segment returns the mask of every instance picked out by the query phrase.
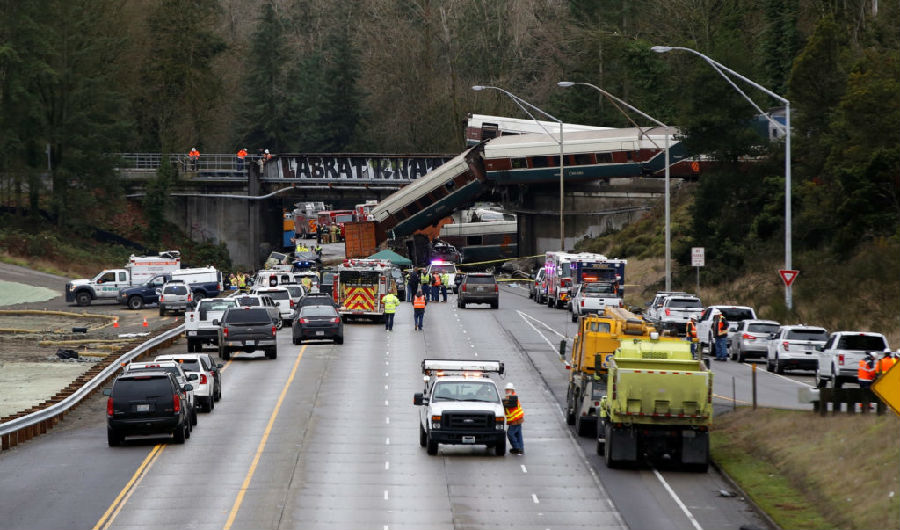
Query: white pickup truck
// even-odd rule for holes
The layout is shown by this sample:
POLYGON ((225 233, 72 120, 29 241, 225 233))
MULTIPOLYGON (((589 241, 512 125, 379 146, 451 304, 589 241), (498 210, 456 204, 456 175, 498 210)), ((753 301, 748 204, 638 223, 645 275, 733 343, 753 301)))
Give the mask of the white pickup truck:
POLYGON ((732 331, 736 329, 738 323, 748 319, 757 319, 756 314, 752 307, 742 306, 717 305, 715 306, 710 306, 703 310, 697 322, 697 331, 698 339, 701 349, 706 348, 712 355, 715 340, 713 336, 712 323, 714 317, 717 312, 721 312, 729 324, 729 330, 732 331))
POLYGON ((887 341, 883 335, 878 333, 857 331, 838 331, 831 334, 824 345, 816 347, 818 354, 818 367, 816 371, 817 388, 825 388, 830 380, 834 388, 841 388, 844 382, 858 382, 858 373, 859 361, 863 359, 866 353, 875 353, 876 359, 880 359, 883 352, 890 351, 887 341))
POLYGON ((157 276, 179 270, 181 265, 179 251, 167 251, 157 256, 141 257, 131 256, 123 269, 110 269, 102 271, 92 278, 88 279, 75 279, 68 282, 65 289, 66 302, 74 302, 79 306, 89 306, 93 301, 101 300, 117 301, 120 289, 141 285, 157 276))
POLYGON ((203 344, 218 345, 218 326, 212 324, 213 320, 220 319, 225 310, 237 306, 236 300, 232 298, 214 298, 200 300, 194 309, 185 313, 185 333, 188 345, 188 352, 201 352, 203 344))
POLYGON ((624 307, 623 300, 616 294, 616 284, 609 282, 590 282, 578 285, 575 290, 570 304, 571 318, 571 322, 577 322, 578 317, 590 314, 598 314, 606 307, 624 307))
POLYGON ((660 292, 645 313, 645 318, 656 326, 659 331, 668 331, 673 335, 683 335, 687 323, 691 317, 700 318, 703 308, 701 300, 694 295, 685 293, 666 293, 660 292))

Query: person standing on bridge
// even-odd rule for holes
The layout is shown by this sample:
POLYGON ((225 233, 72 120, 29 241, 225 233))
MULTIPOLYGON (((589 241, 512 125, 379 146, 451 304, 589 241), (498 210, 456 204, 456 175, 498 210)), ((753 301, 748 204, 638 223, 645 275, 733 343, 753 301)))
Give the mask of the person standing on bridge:
POLYGON ((385 321, 385 329, 388 331, 392 331, 394 321, 395 313, 400 302, 397 296, 393 293, 389 293, 383 297, 382 301, 384 305, 385 321))
POLYGON ((191 169, 193 171, 197 171, 199 158, 201 153, 194 147, 192 147, 188 155, 190 163, 191 169))
POLYGON ((505 397, 503 401, 506 416, 507 432, 507 436, 511 446, 510 453, 520 455, 524 454, 524 444, 522 432, 522 425, 524 422, 524 413, 515 391, 514 383, 510 382, 505 385, 505 397))
POLYGON ((237 170, 238 174, 242 174, 244 170, 245 159, 248 154, 246 148, 240 148, 236 154, 237 170))
POLYGON ((420 287, 417 291, 413 300, 414 314, 414 322, 416 330, 422 330, 426 305, 427 305, 427 298, 420 287))

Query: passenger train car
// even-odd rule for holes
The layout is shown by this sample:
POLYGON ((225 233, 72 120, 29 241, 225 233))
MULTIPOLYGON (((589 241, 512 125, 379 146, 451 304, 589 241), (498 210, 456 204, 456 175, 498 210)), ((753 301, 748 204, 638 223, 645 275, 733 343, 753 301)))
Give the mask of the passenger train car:
POLYGON ((517 221, 486 221, 484 222, 458 223, 442 225, 440 233, 440 239, 460 249, 462 254, 462 263, 471 263, 506 258, 518 258, 517 233, 517 221))

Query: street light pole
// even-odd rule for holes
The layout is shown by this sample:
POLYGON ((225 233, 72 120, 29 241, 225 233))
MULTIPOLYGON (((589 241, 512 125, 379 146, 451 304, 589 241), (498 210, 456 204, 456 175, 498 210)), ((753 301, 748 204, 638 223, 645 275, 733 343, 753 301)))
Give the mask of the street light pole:
MULTIPOLYGON (((791 138, 790 115, 790 101, 703 54, 693 49, 684 47, 655 46, 650 49, 658 53, 664 53, 674 50, 685 51, 697 55, 709 64, 721 75, 748 101, 775 126, 785 131, 785 270, 792 270, 792 232, 791 228, 792 222, 791 199, 791 138), (785 105, 785 122, 783 126, 761 110, 724 72, 728 73, 772 97, 785 105)), ((792 298, 792 287, 786 284, 785 293, 785 302, 788 310, 792 310, 793 305, 792 298)))
POLYGON ((565 251, 564 224, 564 154, 563 131, 563 122, 546 112, 532 104, 506 90, 495 86, 479 85, 475 85, 470 88, 475 91, 482 91, 486 89, 496 90, 510 97, 522 111, 526 113, 551 139, 554 139, 552 135, 535 116, 524 107, 527 106, 541 113, 559 124, 560 130, 558 143, 560 149, 559 172, 559 227, 560 231, 559 242, 560 251, 565 251))
POLYGON ((617 97, 591 83, 585 82, 573 82, 561 81, 556 84, 563 88, 579 85, 587 86, 599 92, 605 96, 615 101, 656 124, 664 128, 665 136, 665 166, 664 170, 665 180, 665 258, 665 291, 671 291, 671 231, 670 208, 670 134, 668 128, 665 124, 643 112, 617 97))

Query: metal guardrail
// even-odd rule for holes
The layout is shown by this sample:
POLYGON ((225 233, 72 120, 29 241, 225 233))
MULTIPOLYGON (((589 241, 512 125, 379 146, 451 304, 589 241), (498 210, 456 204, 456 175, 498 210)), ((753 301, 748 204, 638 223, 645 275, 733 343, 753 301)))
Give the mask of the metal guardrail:
POLYGON ((151 350, 176 337, 184 331, 184 324, 150 339, 121 356, 68 397, 41 410, 11 420, 0 425, 0 439, 2 443, 0 450, 4 450, 44 433, 51 427, 57 423, 57 419, 62 416, 94 392, 121 368, 121 363, 129 361, 151 350))

